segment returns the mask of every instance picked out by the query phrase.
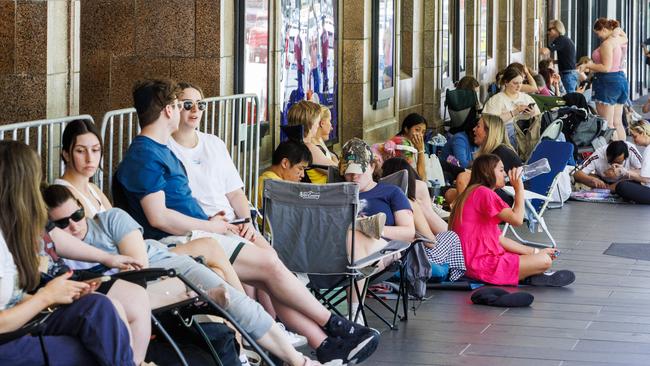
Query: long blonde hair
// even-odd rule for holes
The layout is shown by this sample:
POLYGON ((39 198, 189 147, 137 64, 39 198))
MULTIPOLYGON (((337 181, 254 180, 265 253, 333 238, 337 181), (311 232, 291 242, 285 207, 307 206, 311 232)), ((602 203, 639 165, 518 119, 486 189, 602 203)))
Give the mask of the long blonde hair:
POLYGON ((481 118, 483 120, 487 136, 485 142, 480 146, 478 151, 476 154, 477 157, 482 155, 491 153, 501 145, 505 145, 514 151, 514 150, 510 143, 504 123, 499 116, 487 114, 483 114, 481 118))
POLYGON ((33 290, 39 283, 39 247, 47 219, 47 211, 40 192, 40 185, 42 178, 40 159, 34 150, 21 142, 11 141, 0 141, 0 176, 3 180, 0 186, 0 228, 17 268, 20 288, 27 290, 33 290))

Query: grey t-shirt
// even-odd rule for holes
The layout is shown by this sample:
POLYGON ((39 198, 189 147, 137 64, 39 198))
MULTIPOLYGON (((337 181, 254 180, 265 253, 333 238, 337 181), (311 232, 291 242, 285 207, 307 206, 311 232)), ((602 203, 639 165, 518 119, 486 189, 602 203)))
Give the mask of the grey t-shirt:
MULTIPOLYGON (((125 236, 135 230, 139 230, 142 234, 143 229, 131 216, 121 209, 117 208, 112 208, 106 211, 97 213, 94 218, 87 220, 88 230, 86 235, 83 241, 97 248, 112 254, 119 254, 117 246, 125 236)), ((148 239, 145 241, 148 259, 153 262, 168 258, 175 256, 174 253, 169 252, 166 246, 154 240, 148 239)))

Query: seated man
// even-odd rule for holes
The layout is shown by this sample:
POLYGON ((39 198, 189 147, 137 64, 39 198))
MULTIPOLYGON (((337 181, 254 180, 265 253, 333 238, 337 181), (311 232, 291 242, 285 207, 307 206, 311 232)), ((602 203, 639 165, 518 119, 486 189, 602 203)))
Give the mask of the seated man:
POLYGON ((259 176, 258 185, 258 197, 257 206, 261 208, 263 195, 264 183, 265 179, 273 179, 290 181, 295 182, 301 182, 302 179, 308 166, 312 164, 312 159, 311 154, 306 145, 292 140, 288 140, 279 144, 272 154, 272 165, 259 176))
POLYGON ((634 145, 625 141, 612 141, 609 145, 599 148, 588 158, 582 163, 582 168, 577 171, 574 176, 575 180, 592 188, 610 189, 614 192, 616 183, 627 178, 628 171, 639 171, 641 167, 642 156, 634 145))
POLYGON ((379 335, 376 331, 356 325, 343 318, 329 313, 281 262, 271 247, 254 244, 242 237, 238 227, 227 222, 221 214, 208 216, 192 195, 185 169, 179 160, 167 146, 170 136, 178 127, 180 119, 180 110, 185 104, 178 101, 177 96, 181 90, 174 82, 161 80, 149 80, 137 83, 133 91, 134 102, 142 131, 133 141, 117 170, 114 182, 123 193, 128 204, 128 210, 143 228, 145 238, 162 240, 167 243, 180 244, 199 237, 211 237, 217 239, 241 280, 269 294, 280 319, 291 328, 306 336, 310 344, 316 351, 319 361, 324 362, 339 359, 346 363, 355 360, 359 362, 370 356, 377 347, 379 335))
POLYGON ((269 315, 258 304, 241 292, 234 289, 213 271, 186 255, 177 255, 171 252, 162 244, 154 240, 143 241, 142 228, 126 212, 116 207, 97 214, 94 218, 89 220, 83 216, 77 222, 74 214, 83 209, 80 203, 65 186, 51 185, 42 193, 49 210, 49 219, 53 222, 67 224, 62 230, 94 247, 110 253, 128 255, 143 263, 145 267, 170 268, 185 276, 193 283, 203 288, 209 296, 222 305, 245 330, 264 347, 293 365, 304 365, 305 359, 283 337, 280 329, 269 315))

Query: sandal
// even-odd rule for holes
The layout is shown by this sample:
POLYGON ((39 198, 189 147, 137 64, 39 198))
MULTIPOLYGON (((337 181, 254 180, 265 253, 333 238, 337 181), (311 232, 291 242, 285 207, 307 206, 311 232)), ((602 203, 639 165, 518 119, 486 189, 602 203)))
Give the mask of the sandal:
POLYGON ((251 350, 245 349, 243 349, 241 355, 245 356, 246 360, 246 361, 242 360, 242 366, 260 366, 262 360, 260 355, 256 352, 251 350))

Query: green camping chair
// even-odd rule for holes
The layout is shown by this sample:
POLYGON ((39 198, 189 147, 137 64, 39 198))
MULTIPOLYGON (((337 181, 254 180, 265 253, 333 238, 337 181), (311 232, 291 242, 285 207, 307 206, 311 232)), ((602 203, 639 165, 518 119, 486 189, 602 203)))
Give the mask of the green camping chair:
POLYGON ((561 107, 566 106, 566 101, 562 97, 552 96, 544 96, 536 94, 529 94, 533 99, 536 103, 542 114, 543 113, 552 109, 561 107))
POLYGON ((449 122, 448 124, 450 128, 449 132, 453 134, 462 130, 465 123, 471 118, 476 118, 477 113, 476 106, 478 103, 477 96, 475 92, 471 90, 459 89, 447 89, 445 93, 445 105, 449 115, 449 122))

